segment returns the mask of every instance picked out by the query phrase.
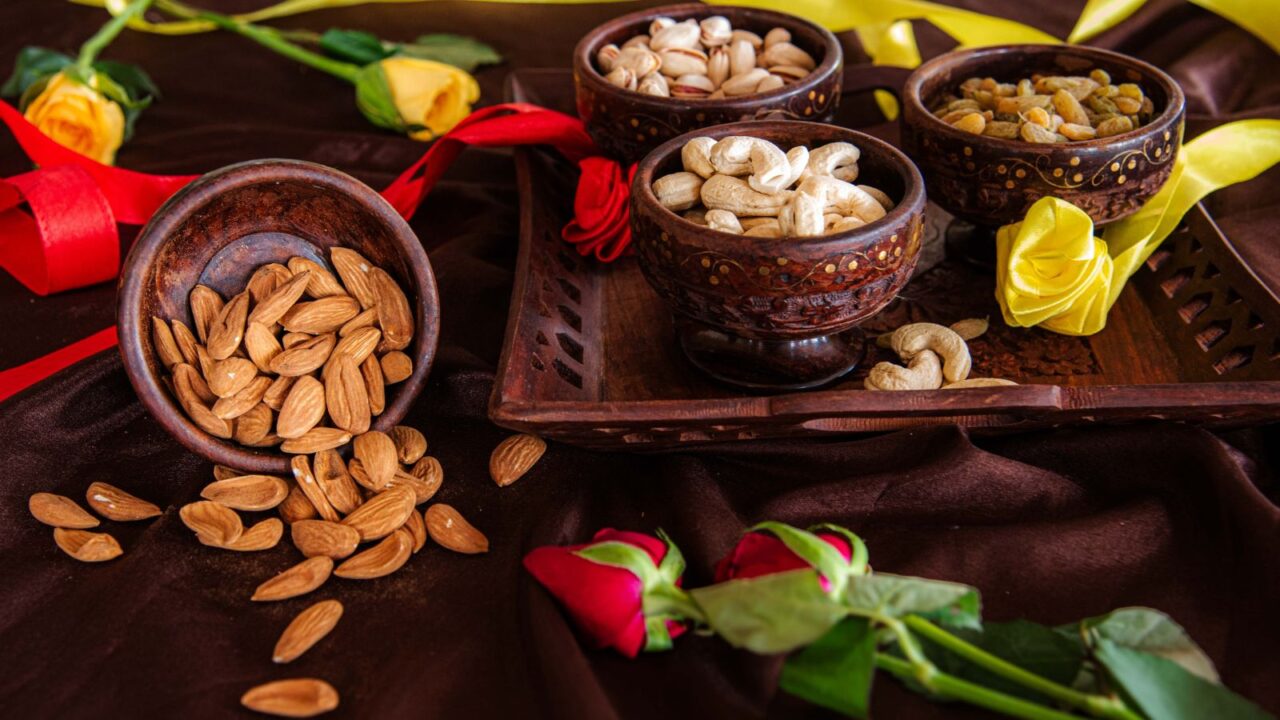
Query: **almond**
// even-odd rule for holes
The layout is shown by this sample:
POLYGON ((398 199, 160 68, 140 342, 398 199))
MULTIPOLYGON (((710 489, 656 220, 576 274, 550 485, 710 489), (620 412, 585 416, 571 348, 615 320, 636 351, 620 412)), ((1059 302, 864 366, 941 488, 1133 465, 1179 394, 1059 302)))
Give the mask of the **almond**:
POLYGON ((86 501, 99 514, 113 521, 133 521, 147 519, 161 515, 163 511, 156 505, 146 501, 109 484, 101 482, 92 482, 86 490, 86 501))
POLYGON ((291 464, 294 478, 303 493, 313 506, 321 518, 332 522, 336 522, 341 518, 328 500, 317 482, 306 455, 299 454, 292 457, 291 464))
POLYGON ((181 402, 184 394, 202 404, 211 404, 217 400, 217 396, 213 394, 199 372, 194 366, 185 363, 174 366, 173 371, 174 392, 181 402))
POLYGON ((413 364, 411 358, 403 352, 397 351, 390 351, 382 356, 380 362, 384 380, 386 384, 393 384, 398 383, 410 377, 413 372, 413 364))
POLYGON ((369 399, 361 372, 351 357, 345 354, 335 354, 333 361, 334 367, 325 380, 325 397, 327 410, 334 424, 354 434, 364 433, 369 429, 371 418, 369 399))
POLYGON ((321 367, 329 357, 334 348, 336 342, 334 334, 326 334, 316 336, 306 341, 288 348, 272 359, 270 363, 271 370, 279 375, 296 376, 305 375, 321 367))
POLYGON ((224 302, 221 296, 215 291, 205 285, 196 285, 189 294, 189 304, 193 319, 196 333, 201 343, 207 343, 209 332, 224 307, 224 302))
POLYGON ((303 654, 333 630, 343 613, 343 606, 338 600, 323 600, 305 609, 294 618, 282 633, 273 651, 272 661, 279 664, 289 663, 303 654))
POLYGON ((401 463, 410 465, 418 461, 425 453, 428 447, 428 443, 422 433, 416 429, 407 426, 399 425, 392 428, 390 435, 396 448, 398 458, 401 463))
POLYGON ((306 294, 313 298, 322 298, 332 296, 347 296, 347 291, 330 271, 319 263, 306 258, 295 256, 288 261, 289 270, 295 274, 309 270, 311 278, 306 289, 306 294))
POLYGON ((294 383, 280 410, 276 426, 276 433, 287 439, 300 438, 317 425, 325 415, 326 408, 324 385, 313 377, 303 375, 294 383))
POLYGON ((115 539, 111 535, 104 533, 95 533, 80 529, 54 528, 53 533, 55 542, 60 549, 70 556, 83 562, 100 562, 113 559, 123 554, 123 550, 115 539))
POLYGON ((412 490, 402 487, 395 487, 377 494, 343 519, 342 523, 355 529, 359 533, 362 543, 383 538, 404 524, 409 514, 414 511, 415 499, 412 490))
POLYGON ((299 438, 285 440, 280 446, 280 450, 286 453, 305 455, 343 446, 352 440, 351 434, 337 428, 325 427, 315 427, 299 438))
POLYGON ((358 531, 350 526, 324 520, 306 519, 294 522, 291 526, 291 537, 294 545, 305 557, 324 556, 337 560, 351 555, 356 549, 361 539, 358 531))
POLYGON ((50 526, 73 529, 82 529, 96 527, 100 522, 71 499, 62 495, 43 492, 39 492, 30 496, 28 504, 29 510, 33 517, 42 523, 50 526))
POLYGON ((241 705, 256 712, 285 717, 302 718, 311 717, 334 710, 339 705, 339 696, 333 686, 322 680, 310 678, 297 678, 271 682, 252 688, 241 697, 241 705))
POLYGON ((370 270, 368 275, 377 298, 378 323, 382 330, 382 340, 379 350, 401 350, 407 347, 414 334, 414 315, 405 293, 390 275, 380 268, 375 267, 370 270))
POLYGON ((317 513, 314 507, 303 492, 300 486, 293 484, 286 499, 276 508, 284 522, 291 524, 316 517, 317 513))
POLYGON ((280 320, 281 325, 290 332, 304 332, 314 334, 336 332, 347 322, 360 313, 359 303, 353 298, 346 295, 336 295, 309 302, 296 303, 280 320))
POLYGON ((250 360, 238 357, 229 357, 215 363, 206 377, 210 390, 221 399, 234 395, 248 386, 257 375, 257 368, 250 360))
POLYGON ((273 433, 267 433, 264 437, 257 441, 245 443, 251 447, 272 447, 283 444, 284 439, 273 433))
POLYGON ((334 570, 334 575, 348 579, 371 579, 386 576, 401 568, 412 554, 413 542, 411 534, 406 529, 398 529, 374 546, 357 554, 346 560, 334 570))
POLYGON ((353 479, 362 487, 370 491, 377 491, 378 489, 374 487, 372 480, 364 469, 361 461, 357 458, 352 458, 348 464, 349 473, 353 479))
POLYGON ((333 559, 323 556, 316 556, 308 559, 283 571, 259 585, 250 599, 254 601, 274 601, 295 597, 312 591, 319 587, 329 578, 334 566, 333 559))
POLYGON ((297 379, 296 377, 282 376, 278 376, 273 380, 271 385, 263 397, 263 403, 273 410, 279 411, 297 379))
POLYGON ((236 542, 244 532, 243 524, 239 516, 232 510, 218 503, 210 501, 199 501, 182 506, 179 513, 182 520, 187 527, 196 533, 199 540, 206 545, 223 546, 236 542))
POLYGON ((157 358, 166 369, 170 368, 179 363, 186 362, 179 348, 169 325, 158 317, 152 316, 152 332, 153 348, 157 358))
POLYGON ((232 543, 219 546, 224 549, 239 551, 258 551, 270 549, 276 546, 283 534, 283 522, 277 518, 269 518, 261 521, 244 531, 240 537, 232 543))
POLYGON ((387 488, 402 487, 406 488, 413 492, 415 504, 421 504, 432 498, 439 489, 439 484, 430 482, 417 476, 398 469, 391 481, 387 483, 387 488))
POLYGON ((248 310, 249 297, 247 292, 241 292, 224 305, 218 316, 210 327, 206 347, 211 357, 216 360, 225 360, 233 354, 242 342, 248 310))
POLYGON ((233 437, 237 442, 247 445, 254 445, 266 439, 271 432, 274 421, 274 415, 270 407, 263 403, 260 403, 235 419, 233 431, 233 437))
POLYGON ((419 503, 429 499, 437 492, 442 485, 444 472, 441 463, 433 456, 424 456, 409 470, 409 474, 419 479, 425 491, 415 486, 415 492, 420 496, 419 503), (422 492, 426 493, 424 498, 422 492))
POLYGON ((382 336, 381 331, 375 327, 365 327, 357 330, 339 340, 333 350, 333 354, 349 354, 357 365, 361 363, 374 352, 382 336))
POLYGON ((377 322, 377 313, 376 308, 370 308, 361 312, 342 326, 338 332, 339 337, 345 337, 360 329, 367 327, 371 327, 377 322))
POLYGON ((373 489, 378 490, 384 488, 399 467, 395 444, 389 436, 379 431, 370 431, 355 437, 353 449, 355 457, 360 460, 363 467, 373 484, 373 489))
POLYGON ((243 388, 231 396, 219 398, 212 407, 212 411, 215 416, 225 420, 232 420, 238 418, 259 405, 263 396, 272 383, 271 378, 259 375, 255 377, 243 388))
POLYGON ((478 530, 464 519, 457 510, 447 504, 437 503, 427 508, 423 515, 429 536, 437 543, 446 548, 461 553, 467 554, 486 553, 489 548, 488 539, 478 530))
POLYGON ((197 345, 196 349, 197 357, 196 367, 201 377, 207 378, 209 374, 215 366, 217 361, 213 359, 204 346, 197 345))
POLYGON ((281 478, 269 475, 249 474, 217 481, 206 486, 201 492, 202 497, 233 509, 247 511, 261 511, 276 507, 285 499, 289 490, 287 483, 281 478))
POLYGON ((284 349, 289 349, 309 340, 311 340, 314 336, 308 333, 298 332, 292 332, 284 334, 281 341, 284 349))
POLYGON ((329 449, 314 454, 312 469, 318 484, 328 500, 339 513, 347 514, 353 511, 362 504, 363 498, 356 484, 350 475, 342 458, 335 450, 329 449))
POLYGON ((310 279, 310 273, 304 272, 293 276, 286 282, 280 285, 264 300, 260 301, 248 317, 249 322, 256 322, 268 328, 277 323, 280 319, 298 300, 305 290, 310 279))
POLYGON ((202 381, 188 365, 175 366, 178 370, 174 377, 174 390, 180 403, 188 416, 196 426, 205 432, 220 438, 228 439, 232 437, 232 426, 230 422, 217 417, 201 399, 194 388, 202 381))
POLYGON ((355 250, 339 247, 331 247, 330 252, 330 259, 342 282, 348 292, 359 301, 363 308, 373 308, 377 303, 377 296, 372 286, 368 274, 373 267, 371 263, 355 250))
POLYGON ((183 358, 183 362, 193 365, 197 362, 196 348, 197 340, 189 328, 183 322, 174 319, 171 323, 172 332, 177 346, 183 358))
POLYGON ((254 304, 260 304, 272 294, 277 288, 291 279, 292 275, 289 269, 278 263, 269 263, 258 268, 248 280, 247 289, 254 304))
POLYGON ((547 444, 541 438, 528 434, 521 434, 508 437, 499 444, 491 454, 489 468, 492 479, 501 487, 509 486, 529 471, 545 452, 547 444))
POLYGON ((249 322, 245 332, 244 341, 245 348, 250 358, 262 373, 271 372, 270 361, 283 350, 282 346, 270 329, 257 322, 249 322))
POLYGON ((360 365, 360 369, 368 399, 371 415, 378 416, 385 410, 385 385, 379 360, 371 353, 360 365))
POLYGON ((213 474, 214 480, 222 480, 243 475, 244 473, 228 466, 219 464, 215 464, 213 468, 213 474))
POLYGON ((424 547, 427 537, 427 533, 425 523, 422 515, 417 512, 412 512, 403 527, 411 536, 413 540, 412 552, 416 554, 420 550, 424 547))

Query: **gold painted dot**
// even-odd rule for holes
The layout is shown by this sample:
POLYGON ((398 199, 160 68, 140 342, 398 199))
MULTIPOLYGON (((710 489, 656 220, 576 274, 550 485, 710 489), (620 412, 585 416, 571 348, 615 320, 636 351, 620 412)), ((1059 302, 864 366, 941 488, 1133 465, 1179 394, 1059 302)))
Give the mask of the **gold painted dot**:
POLYGON ((788 259, 784 257, 776 257, 776 263, 780 266, 784 266, 788 263, 788 259))
POLYGON ((1132 159, 1127 163, 1126 167, 1130 170, 1132 170, 1136 168, 1136 160, 1132 159))
POLYGON ((1110 166, 1110 170, 1113 172, 1118 172, 1120 169, 1120 164, 1117 162, 1113 162, 1110 166))
POLYGON ((1054 168, 1053 173, 1054 177, 1062 177, 1064 174, 1064 170, 1061 168, 1054 168))
POLYGON ((902 248, 897 246, 894 250, 894 256, 896 257, 900 257, 902 253, 902 248))
POLYGON ((1171 136, 1171 132, 1166 130, 1163 135, 1163 136, 1166 141, 1170 140, 1171 136))
POLYGON ((819 94, 818 99, 819 104, 825 103, 825 94, 819 94))
POLYGON ((669 241, 669 236, 666 232, 662 232, 660 235, 661 240, 665 242, 669 241))
POLYGON ((1006 189, 1012 189, 1016 186, 1015 185, 1014 181, 1010 180, 1011 181, 1006 181, 1005 186, 1006 189))
POLYGON ((1083 175, 1080 173, 1075 173, 1072 178, 1073 182, 1077 182, 1078 183, 1083 181, 1083 175))
POLYGON ((639 120, 636 118, 630 118, 630 123, 633 128, 639 126, 639 120))
POLYGON ((769 274, 770 270, 767 266, 762 266, 758 268, 758 272, 761 276, 765 276, 769 274))
POLYGON ((803 114, 807 116, 811 115, 813 111, 813 107, 811 106, 806 106, 803 114))
POLYGON ((1007 173, 1007 168, 1004 164, 997 165, 997 172, 1002 175, 1007 173))
POLYGON ((972 156, 973 152, 972 147, 965 146, 963 150, 965 156, 972 156))
POLYGON ((851 271, 856 270, 858 266, 857 260, 853 260, 848 263, 848 269, 851 271))
POLYGON ((1126 183, 1127 179, 1125 175, 1120 175, 1117 179, 1117 183, 1122 185, 1126 183))
POLYGON ((698 112, 695 117, 698 122, 701 122, 706 120, 705 113, 698 112))
POLYGON ((702 258, 701 263, 701 264, 704 268, 708 268, 711 266, 711 262, 709 258, 702 258))
POLYGON ((651 136, 655 136, 659 133, 656 127, 650 127, 649 129, 649 133, 651 136))
POLYGON ((1015 171, 1015 176, 1020 179, 1026 177, 1026 170, 1020 168, 1015 171))
POLYGON ((966 161, 965 166, 967 170, 972 171, 976 170, 976 164, 972 161, 966 161))
POLYGON ((1154 153, 1155 157, 1158 158, 1162 155, 1162 148, 1155 148, 1154 153))
POLYGON ((1080 164, 1080 157, 1072 157, 1069 161, 1069 165, 1074 167, 1080 164))
POLYGON ((816 91, 812 90, 811 90, 808 95, 809 100, 814 100, 816 97, 816 91))
POLYGON ((1171 145, 1167 144, 1164 148, 1164 152, 1167 154, 1171 152, 1171 145))
POLYGON ((887 251, 883 250, 881 250, 878 254, 878 259, 882 261, 886 259, 887 255, 887 251))
POLYGON ((721 274, 727 275, 730 271, 729 266, 725 265, 721 265, 718 269, 721 274))
POLYGON ((891 237, 890 242, 895 244, 898 240, 898 235, 894 233, 891 237))
POLYGON ((645 137, 643 133, 637 133, 636 136, 636 140, 640 142, 644 142, 645 141, 645 137))
POLYGON ((718 285, 720 282, 720 278, 713 275, 708 278, 711 285, 718 285))
POLYGON ((836 265, 829 263, 824 268, 825 272, 829 274, 836 272, 836 265))

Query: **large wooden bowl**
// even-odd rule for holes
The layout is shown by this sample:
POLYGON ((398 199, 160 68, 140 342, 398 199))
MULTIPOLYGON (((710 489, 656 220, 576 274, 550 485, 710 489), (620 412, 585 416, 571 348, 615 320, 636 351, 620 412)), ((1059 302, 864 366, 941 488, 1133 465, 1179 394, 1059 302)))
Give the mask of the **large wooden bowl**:
POLYGON ((1168 180, 1183 135, 1184 94, 1172 78, 1150 64, 1122 54, 1089 47, 1065 45, 1010 45, 946 53, 923 64, 908 77, 903 94, 902 134, 904 149, 919 164, 931 200, 956 216, 982 226, 996 226, 1021 220, 1032 203, 1046 196, 1059 197, 1081 207, 1100 225, 1135 213, 1168 180), (969 134, 943 123, 929 111, 939 99, 969 77, 991 77, 1000 82, 1013 82, 1036 73, 1055 75, 1085 75, 1094 67, 1107 71, 1116 83, 1135 82, 1153 101, 1158 112, 1151 122, 1124 134, 1087 141, 1041 144, 969 134))
POLYGON ((378 193, 359 181, 330 167, 294 160, 259 160, 224 167, 195 180, 162 206, 141 233, 126 260, 121 274, 118 311, 120 348, 126 372, 144 406, 183 445, 214 462, 251 472, 288 473, 289 457, 273 449, 247 447, 209 435, 193 424, 162 382, 162 369, 152 343, 151 316, 181 320, 192 326, 187 296, 197 283, 205 284, 228 298, 241 291, 255 269, 269 262, 286 263, 291 256, 303 256, 329 268, 327 248, 337 245, 352 248, 392 275, 405 291, 415 311, 417 328, 408 352, 414 362, 413 376, 389 388, 386 410, 376 418, 372 428, 386 431, 402 419, 423 387, 437 348, 439 321, 437 287, 428 257, 414 231, 378 193))
POLYGON ((819 386, 846 374, 862 357, 862 338, 855 326, 884 307, 907 283, 918 259, 925 207, 924 181, 908 157, 887 143, 866 134, 831 125, 790 121, 756 121, 719 126, 681 136, 661 145, 640 162, 632 188, 631 223, 634 242, 644 276, 675 314, 681 346, 693 363, 719 379, 744 387, 775 389, 819 386), (651 187, 655 178, 681 170, 680 150, 688 140, 699 135, 720 138, 732 135, 755 135, 787 148, 802 144, 813 147, 841 140, 861 148, 858 182, 873 185, 888 193, 897 205, 883 219, 856 229, 815 238, 773 238, 749 237, 716 231, 685 219, 661 206, 651 187))
POLYGON ((796 16, 752 8, 691 3, 653 8, 617 17, 593 29, 578 44, 572 57, 577 111, 592 138, 607 155, 631 163, 668 140, 689 131, 720 124, 757 119, 786 119, 827 121, 833 117, 839 101, 843 61, 841 45, 831 32, 796 16), (763 34, 778 26, 792 33, 792 43, 811 54, 819 64, 809 75, 794 83, 769 92, 715 100, 693 100, 657 97, 622 89, 609 83, 597 68, 595 60, 600 48, 610 43, 620 44, 638 34, 646 33, 653 19, 665 16, 679 21, 689 18, 701 19, 715 15, 727 16, 733 27, 763 34))

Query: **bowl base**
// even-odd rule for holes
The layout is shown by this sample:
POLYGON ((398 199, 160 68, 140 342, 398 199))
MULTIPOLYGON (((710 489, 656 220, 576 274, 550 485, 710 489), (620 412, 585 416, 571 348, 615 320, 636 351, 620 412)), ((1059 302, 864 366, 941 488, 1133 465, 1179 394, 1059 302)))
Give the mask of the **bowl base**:
POLYGON ((677 321, 677 335, 683 352, 694 366, 719 381, 738 387, 756 390, 796 390, 816 388, 837 380, 853 370, 860 363, 865 351, 864 333, 856 328, 830 335, 794 340, 756 340, 733 335, 696 321, 677 321))
POLYGON ((945 248, 947 257, 961 262, 984 272, 994 272, 996 260, 996 227, 977 225, 955 218, 945 230, 945 248))

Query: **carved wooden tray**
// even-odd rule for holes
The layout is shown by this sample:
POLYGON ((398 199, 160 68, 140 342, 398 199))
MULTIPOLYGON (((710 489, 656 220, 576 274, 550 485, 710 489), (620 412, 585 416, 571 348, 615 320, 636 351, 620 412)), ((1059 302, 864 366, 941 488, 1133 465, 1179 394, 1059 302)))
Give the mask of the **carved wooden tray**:
MULTIPOLYGON (((570 213, 577 169, 550 151, 522 149, 515 154, 522 211, 519 257, 504 346, 490 405, 490 418, 499 425, 582 446, 640 448, 769 437, 851 433, 950 423, 984 429, 1015 429, 1086 423, 1171 419, 1216 425, 1241 425, 1280 418, 1280 300, 1247 267, 1202 207, 1197 207, 1126 288, 1102 332, 1085 339, 1005 326, 993 297, 991 274, 941 257, 944 232, 951 218, 932 205, 926 229, 927 256, 899 299, 863 326, 874 333, 914 321, 952 322, 965 317, 992 317, 990 332, 971 342, 975 376, 1007 377, 1023 385, 958 391, 870 392, 861 389, 866 370, 891 352, 872 347, 859 370, 826 390, 750 396, 704 377, 685 360, 675 343, 670 315, 629 257, 608 265, 581 257, 559 237, 570 213)), ((572 112, 572 79, 567 70, 516 71, 509 88, 512 98, 572 112)), ((873 116, 861 96, 848 96, 837 121, 860 125, 873 116)), ((859 128, 896 142, 896 126, 883 124, 859 128)))

